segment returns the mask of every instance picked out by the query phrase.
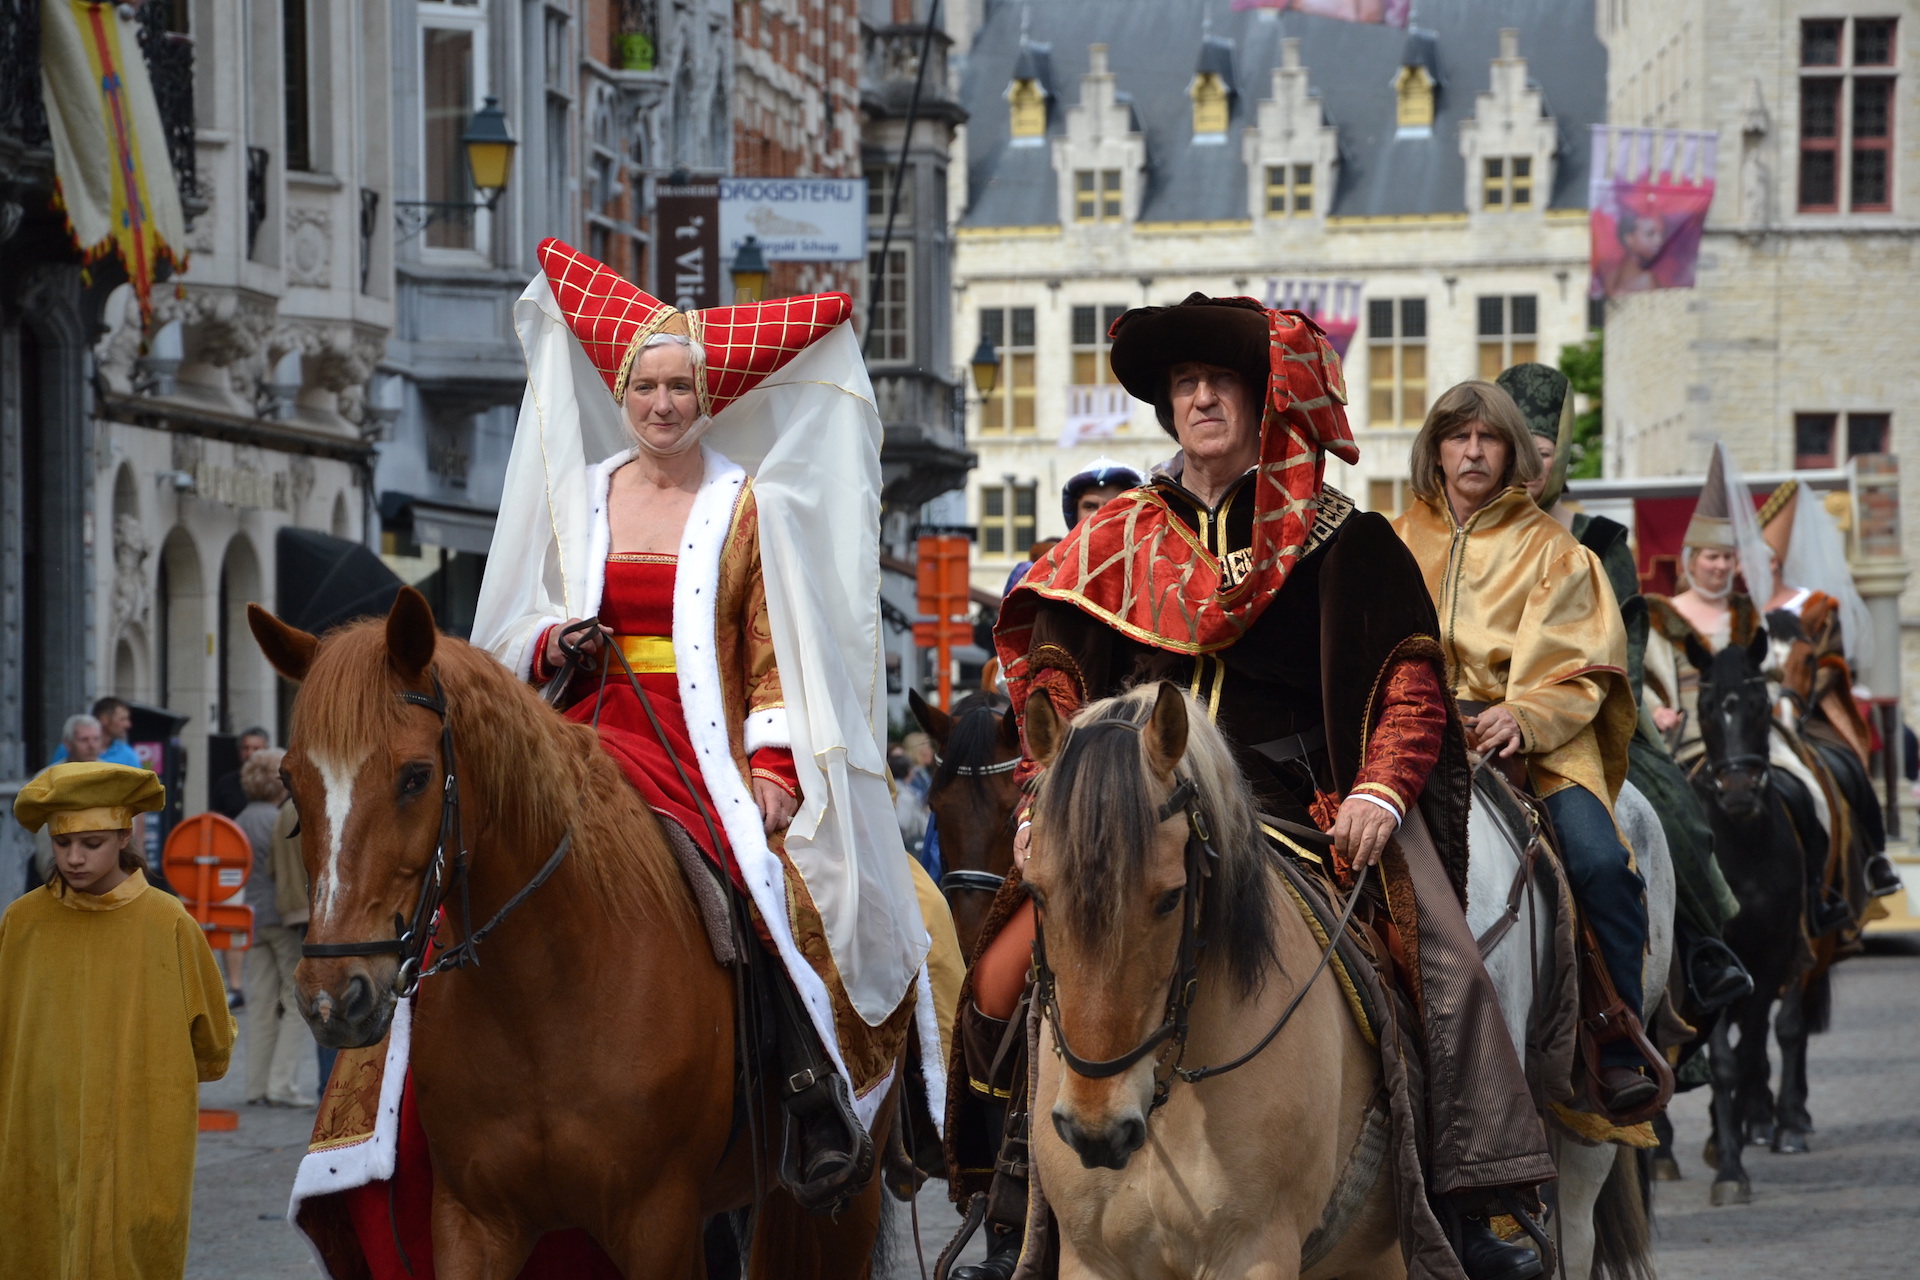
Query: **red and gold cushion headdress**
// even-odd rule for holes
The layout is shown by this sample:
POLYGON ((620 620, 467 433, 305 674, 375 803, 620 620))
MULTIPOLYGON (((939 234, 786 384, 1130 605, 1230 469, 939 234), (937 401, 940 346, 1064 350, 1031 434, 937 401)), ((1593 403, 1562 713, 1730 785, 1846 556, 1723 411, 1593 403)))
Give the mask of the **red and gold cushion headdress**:
POLYGON ((603 263, 552 237, 539 244, 537 254, 560 310, 617 402, 622 404, 633 361, 648 338, 661 333, 676 334, 701 344, 708 356, 704 368, 696 367, 696 384, 703 414, 716 415, 851 316, 852 302, 846 294, 828 293, 684 312, 645 293, 603 263))

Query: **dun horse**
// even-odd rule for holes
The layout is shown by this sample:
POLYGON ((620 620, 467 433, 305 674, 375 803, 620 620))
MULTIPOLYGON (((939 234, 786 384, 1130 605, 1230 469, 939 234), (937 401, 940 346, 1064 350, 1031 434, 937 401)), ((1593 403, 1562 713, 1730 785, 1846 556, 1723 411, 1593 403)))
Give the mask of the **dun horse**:
POLYGON ((991 903, 1012 866, 1014 833, 1011 818, 1019 793, 1013 772, 1021 757, 1017 723, 1005 698, 981 693, 959 701, 950 716, 911 691, 908 698, 914 716, 938 748, 939 760, 928 800, 938 837, 943 869, 940 886, 952 911, 962 955, 972 958, 991 903))
MULTIPOLYGON (((437 631, 424 598, 404 588, 388 616, 315 638, 250 605, 250 626, 274 668, 301 685, 284 772, 301 818, 303 856, 313 889, 309 943, 335 946, 391 942, 430 889, 437 844, 470 850, 468 915, 453 895, 438 940, 445 949, 527 887, 569 834, 570 851, 487 941, 484 965, 451 970, 420 982, 413 1019, 411 1072, 435 1172, 431 1211, 434 1272, 444 1280, 513 1280, 543 1233, 583 1227, 631 1280, 685 1280, 701 1270, 703 1220, 752 1199, 755 1167, 771 1168, 778 1153, 736 1138, 734 982, 712 957, 691 892, 656 820, 587 727, 566 722, 491 657, 437 631), (442 782, 457 767, 459 803, 442 782)), ((810 1217, 778 1189, 762 1200, 749 1265, 750 1276, 865 1276, 880 1214, 878 1179, 836 1219, 810 1217)), ((403 978, 400 957, 391 952, 303 959, 296 976, 301 1012, 325 1046, 372 1045, 386 1034, 403 978)))
POLYGON ((1688 657, 1702 673, 1699 701, 1700 729, 1707 755, 1694 783, 1708 810, 1723 872, 1741 907, 1725 928, 1725 939, 1754 977, 1754 993, 1723 1010, 1710 1032, 1714 1132, 1703 1158, 1717 1167, 1711 1197, 1715 1205, 1748 1203, 1752 1185, 1740 1158, 1746 1141, 1771 1142, 1775 1152, 1805 1152, 1812 1123, 1806 1108, 1806 1037, 1823 1022, 1830 981, 1826 964, 1817 963, 1805 935, 1809 852, 1797 830, 1811 821, 1805 813, 1795 816, 1782 793, 1782 776, 1768 764, 1769 739, 1774 729, 1766 681, 1761 670, 1768 642, 1763 632, 1748 647, 1729 646, 1711 655, 1689 638, 1688 657), (1766 1039, 1775 1000, 1782 1004, 1774 1029, 1783 1055, 1778 1103, 1771 1091, 1766 1039), (1737 1024, 1741 1038, 1735 1047, 1729 1033, 1737 1024))
MULTIPOLYGON (((1192 1275, 1291 1277, 1302 1275, 1303 1247, 1320 1226, 1381 1084, 1380 1066, 1333 980, 1313 982, 1273 1041, 1239 1070, 1158 1094, 1180 1036, 1167 1030, 1184 1005, 1186 1065, 1222 1064, 1244 1053, 1280 1015, 1320 959, 1320 946, 1277 882, 1256 824, 1252 800, 1221 735, 1175 686, 1162 683, 1093 704, 1066 729, 1043 694, 1027 703, 1027 742, 1047 769, 1038 797, 1027 879, 1038 908, 1039 1002, 1049 1011, 1033 1104, 1033 1157, 1059 1226, 1062 1278, 1192 1275)), ((1376 1172, 1337 1232, 1306 1275, 1352 1277, 1403 1275, 1391 1179, 1376 1172)))

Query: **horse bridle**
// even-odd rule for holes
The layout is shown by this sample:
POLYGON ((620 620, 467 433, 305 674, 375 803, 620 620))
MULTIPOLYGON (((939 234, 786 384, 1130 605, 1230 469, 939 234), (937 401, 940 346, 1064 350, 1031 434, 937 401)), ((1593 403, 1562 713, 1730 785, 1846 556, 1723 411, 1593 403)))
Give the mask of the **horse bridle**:
MULTIPOLYGON (((1768 778, 1771 761, 1767 754, 1740 753, 1716 759, 1707 754, 1696 768, 1696 772, 1703 767, 1709 782, 1716 793, 1723 792, 1726 775, 1742 771, 1757 774, 1762 785, 1768 778)), ((1742 683, 1766 685, 1768 681, 1764 675, 1742 677, 1742 683)), ((1772 733, 1772 718, 1770 708, 1768 715, 1769 726, 1768 733, 1772 733)), ((1702 696, 1708 691, 1703 687, 1702 696)))
POLYGON ((554 873, 570 849, 573 829, 569 826, 541 869, 479 929, 471 929, 469 854, 464 844, 460 793, 453 732, 444 691, 436 668, 431 668, 432 695, 402 689, 399 700, 434 712, 441 722, 441 749, 444 772, 442 811, 435 851, 410 923, 395 912, 396 938, 348 943, 303 943, 302 957, 320 959, 399 954, 401 958, 395 985, 400 998, 410 997, 423 979, 447 970, 479 964, 478 949, 485 938, 554 873), (424 969, 425 957, 437 933, 437 919, 449 893, 458 887, 463 937, 424 969))
MULTIPOLYGON (((944 873, 939 883, 942 892, 980 892, 997 895, 1005 883, 1005 875, 980 870, 960 869, 944 873)), ((948 771, 952 776, 974 778, 996 776, 1015 771, 1023 761, 1017 755, 1010 759, 983 765, 954 765, 948 771)), ((945 766, 937 755, 936 764, 945 766)))
MULTIPOLYGON (((1182 1066, 1192 1006, 1198 992, 1202 942, 1199 932, 1205 885, 1219 859, 1209 819, 1193 778, 1181 776, 1158 812, 1162 823, 1184 812, 1189 825, 1184 854, 1186 872, 1183 925, 1161 1023, 1129 1051, 1108 1060, 1086 1060, 1071 1049, 1061 1024, 1056 979, 1047 957, 1041 902, 1036 898, 1034 952, 1035 998, 1053 1034, 1055 1052, 1077 1074, 1092 1079, 1109 1078, 1129 1070, 1148 1055, 1169 1046, 1176 1052, 1170 1075, 1191 1085, 1235 1070, 1256 1058, 1280 1033, 1331 960, 1340 939, 1348 929, 1365 884, 1367 867, 1361 867, 1337 925, 1329 931, 1327 945, 1311 975, 1301 984, 1269 1030, 1247 1051, 1220 1065, 1191 1068, 1182 1066)), ((1329 835, 1290 823, 1282 824, 1292 834, 1329 848, 1333 843, 1329 835)), ((1156 1079, 1150 1110, 1158 1109, 1169 1098, 1171 1079, 1156 1079)))

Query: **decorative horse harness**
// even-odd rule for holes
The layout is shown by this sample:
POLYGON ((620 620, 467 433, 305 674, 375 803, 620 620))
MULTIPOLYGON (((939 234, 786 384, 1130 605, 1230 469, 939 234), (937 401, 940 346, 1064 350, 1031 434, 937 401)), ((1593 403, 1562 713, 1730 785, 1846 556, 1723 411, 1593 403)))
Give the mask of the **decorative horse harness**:
MULTIPOLYGON (((971 891, 998 894, 1005 881, 1006 876, 988 871, 969 869, 956 869, 942 875, 939 886, 943 893, 971 891)), ((954 777, 978 778, 1001 775, 1016 770, 1022 759, 1017 755, 1007 760, 979 765, 953 765, 950 771, 954 777)))
MULTIPOLYGON (((1071 1049, 1061 1024, 1056 978, 1048 960, 1040 902, 1036 898, 1034 951, 1035 997, 1054 1035, 1055 1051, 1076 1074, 1093 1079, 1109 1078, 1127 1071, 1150 1054, 1173 1051, 1170 1077, 1156 1077, 1150 1111, 1162 1106, 1169 1097, 1172 1076, 1192 1085, 1235 1070, 1256 1058, 1280 1034, 1329 962, 1350 924, 1365 885, 1367 868, 1360 867, 1336 927, 1328 931, 1328 943, 1312 973, 1297 989, 1270 1029, 1250 1049, 1223 1064, 1192 1068, 1183 1067, 1192 1005, 1197 996, 1203 940, 1199 936, 1204 887, 1219 859, 1208 816, 1193 778, 1182 776, 1158 812, 1160 822, 1184 813, 1188 824, 1183 924, 1161 1023, 1129 1051, 1107 1060, 1086 1060, 1071 1049)), ((1328 848, 1333 839, 1321 831, 1283 822, 1290 835, 1328 848)))

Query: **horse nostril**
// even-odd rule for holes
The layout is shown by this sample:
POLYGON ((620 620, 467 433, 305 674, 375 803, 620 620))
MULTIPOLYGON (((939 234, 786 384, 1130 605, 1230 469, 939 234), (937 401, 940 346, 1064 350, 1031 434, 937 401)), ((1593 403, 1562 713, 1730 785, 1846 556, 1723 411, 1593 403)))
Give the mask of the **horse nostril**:
POLYGON ((372 985, 363 974, 355 974, 349 981, 342 995, 341 1004, 341 1014, 349 1023, 358 1024, 371 1015, 375 1001, 372 985))
POLYGON ((1119 1124, 1113 1141, 1117 1154, 1123 1157, 1136 1151, 1144 1144, 1146 1133, 1145 1121, 1138 1117, 1128 1117, 1119 1124))

